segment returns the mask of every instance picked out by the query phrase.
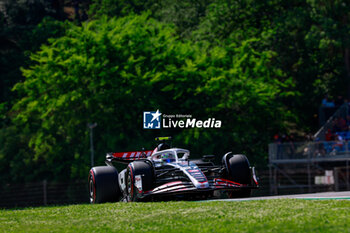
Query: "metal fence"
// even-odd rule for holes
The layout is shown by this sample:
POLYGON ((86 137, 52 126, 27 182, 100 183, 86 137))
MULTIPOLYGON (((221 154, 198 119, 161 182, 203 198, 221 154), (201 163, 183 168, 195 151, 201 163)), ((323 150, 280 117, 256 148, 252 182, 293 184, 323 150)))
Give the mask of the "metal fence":
POLYGON ((350 177, 349 173, 350 167, 350 141, 340 141, 305 142, 297 143, 292 142, 286 143, 275 143, 269 145, 270 190, 270 194, 297 193, 324 191, 331 191, 350 190, 350 177))
POLYGON ((269 144, 269 158, 270 162, 282 162, 284 163, 289 160, 296 162, 298 162, 294 160, 299 160, 300 162, 304 162, 303 160, 321 161, 324 160, 350 160, 350 141, 322 141, 318 142, 303 142, 297 143, 293 142, 285 143, 275 143, 269 144))
MULTIPOLYGON (((72 204, 89 203, 88 188, 87 181, 81 181, 66 183, 49 182, 45 181, 40 182, 23 184, 11 184, 0 187, 0 208, 15 208, 30 207, 50 205, 59 205, 72 204)), ((260 189, 256 190, 253 190, 252 196, 262 196, 269 195, 269 170, 261 170, 257 172, 259 179, 260 189)))
POLYGON ((80 181, 68 183, 48 182, 45 180, 41 182, 22 184, 13 184, 3 185, 0 189, 0 207, 4 208, 25 207, 30 206, 55 205, 85 203, 89 202, 88 192, 87 181, 80 181))

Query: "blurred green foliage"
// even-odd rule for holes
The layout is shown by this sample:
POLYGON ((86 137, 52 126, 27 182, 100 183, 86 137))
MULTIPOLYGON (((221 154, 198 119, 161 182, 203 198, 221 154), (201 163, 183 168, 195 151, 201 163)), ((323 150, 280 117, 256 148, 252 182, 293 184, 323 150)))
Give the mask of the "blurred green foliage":
MULTIPOLYGON (((95 139, 99 163, 103 163, 104 153, 109 151, 142 149, 140 147, 153 148, 152 138, 160 132, 145 132, 142 128, 142 112, 148 109, 160 109, 165 113, 189 113, 204 120, 209 116, 216 117, 224 122, 221 130, 184 130, 175 135, 176 144, 193 148, 198 153, 217 153, 221 155, 234 146, 237 151, 245 150, 254 153, 256 158, 262 153, 261 148, 253 148, 248 144, 260 139, 250 136, 257 134, 261 137, 268 138, 267 128, 265 117, 272 118, 277 126, 281 118, 276 118, 281 106, 275 99, 281 95, 284 88, 289 86, 287 82, 279 82, 277 78, 283 75, 282 71, 268 64, 274 55, 271 51, 257 52, 250 46, 259 40, 248 40, 240 46, 233 45, 209 48, 209 43, 200 44, 188 41, 183 42, 178 39, 173 26, 159 22, 144 14, 139 16, 130 16, 118 19, 108 19, 104 17, 85 24, 81 27, 72 25, 65 35, 57 39, 51 39, 48 45, 41 46, 41 50, 30 57, 35 62, 29 69, 21 69, 26 79, 14 87, 21 97, 12 108, 14 124, 28 131, 30 135, 29 146, 31 150, 33 164, 40 164, 45 160, 45 166, 36 166, 36 172, 41 172, 51 179, 64 179, 84 177, 89 163, 89 150, 87 123, 98 122, 95 139), (259 117, 249 117, 259 113, 259 117), (214 140, 221 143, 209 143, 214 140), (50 168, 50 174, 44 174, 50 168)), ((171 130, 164 130, 160 133, 172 134, 171 130)))
POLYGON ((243 1, 231 0, 161 1, 153 0, 135 1, 91 0, 88 22, 80 24, 43 17, 47 15, 55 16, 55 12, 41 1, 37 0, 36 4, 28 6, 29 1, 18 1, 4 14, 0 14, 0 46, 1 90, 0 168, 3 182, 21 182, 41 179, 58 180, 85 178, 90 164, 88 123, 97 122, 98 126, 94 130, 96 164, 103 164, 105 152, 139 150, 143 147, 153 149, 153 137, 168 135, 174 136, 174 145, 191 149, 194 155, 215 154, 219 157, 231 149, 236 153, 246 153, 254 165, 264 167, 267 162, 267 145, 275 133, 293 131, 306 132, 317 129, 317 119, 313 118, 323 95, 327 93, 332 96, 349 94, 350 67, 348 4, 342 1, 278 0, 261 1, 253 0, 243 1), (198 119, 205 120, 211 116, 222 121, 222 129, 176 129, 142 130, 142 112, 157 109, 166 114, 191 114, 198 119))

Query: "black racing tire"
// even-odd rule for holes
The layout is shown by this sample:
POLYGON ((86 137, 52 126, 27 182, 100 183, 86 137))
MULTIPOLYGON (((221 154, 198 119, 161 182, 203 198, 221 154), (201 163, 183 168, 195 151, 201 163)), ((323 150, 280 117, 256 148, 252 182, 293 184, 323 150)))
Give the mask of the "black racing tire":
POLYGON ((97 203, 114 202, 119 201, 120 197, 121 197, 121 193, 118 180, 118 172, 116 168, 111 166, 97 166, 99 167, 94 167, 90 170, 89 175, 88 183, 89 185, 89 189, 90 203, 97 203))
POLYGON ((234 155, 229 159, 228 163, 229 167, 229 175, 233 181, 243 184, 250 184, 251 182, 251 178, 250 165, 248 160, 246 156, 241 154, 236 154, 238 155, 234 155))
MULTIPOLYGON (((246 156, 241 154, 237 154, 235 155, 230 155, 224 156, 223 161, 226 167, 226 170, 227 178, 233 181, 241 184, 250 185, 252 180, 249 161, 248 160, 246 156)), ((240 190, 229 192, 229 197, 233 198, 234 197, 241 198, 250 197, 251 195, 251 189, 244 189, 240 190)))
POLYGON ((154 185, 154 171, 153 167, 151 163, 146 161, 137 161, 130 163, 127 168, 126 179, 126 187, 127 201, 130 202, 135 202, 139 200, 139 194, 143 191, 148 191, 152 189, 154 185), (139 175, 141 175, 142 181, 142 191, 137 188, 135 185, 135 177, 139 175))

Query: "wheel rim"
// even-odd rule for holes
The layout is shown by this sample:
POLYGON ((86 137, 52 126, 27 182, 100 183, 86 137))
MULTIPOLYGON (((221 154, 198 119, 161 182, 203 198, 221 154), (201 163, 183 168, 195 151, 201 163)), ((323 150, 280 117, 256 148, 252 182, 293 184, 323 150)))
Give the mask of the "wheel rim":
POLYGON ((93 179, 90 174, 89 190, 90 198, 90 203, 94 203, 94 186, 93 179))

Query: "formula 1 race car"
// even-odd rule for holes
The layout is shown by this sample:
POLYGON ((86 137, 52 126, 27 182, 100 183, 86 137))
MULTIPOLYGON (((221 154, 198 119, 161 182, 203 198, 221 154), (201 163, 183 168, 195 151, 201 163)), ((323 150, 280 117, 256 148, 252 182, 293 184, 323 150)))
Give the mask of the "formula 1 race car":
POLYGON ((239 154, 235 155, 231 152, 226 153, 222 158, 222 165, 215 165, 212 161, 215 156, 211 155, 205 155, 202 159, 192 160, 189 159, 190 154, 189 150, 177 148, 172 148, 167 144, 162 142, 170 139, 170 137, 160 137, 155 139, 161 143, 152 151, 143 151, 112 153, 107 153, 106 160, 107 166, 100 166, 91 168, 89 175, 89 194, 91 203, 100 203, 118 201, 131 202, 129 201, 166 200, 196 200, 214 198, 218 191, 223 191, 227 193, 226 197, 250 197, 252 189, 258 188, 258 182, 255 173, 254 167, 250 167, 249 162, 246 156, 239 154), (127 164, 127 167, 119 173, 112 163, 117 162, 127 164))

